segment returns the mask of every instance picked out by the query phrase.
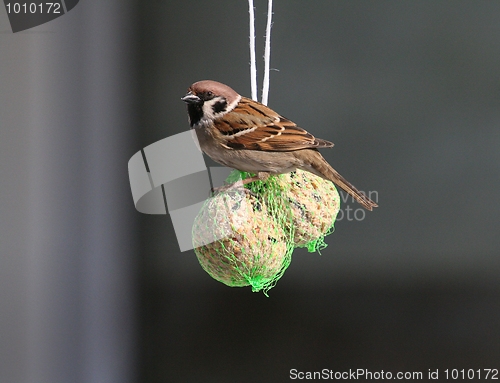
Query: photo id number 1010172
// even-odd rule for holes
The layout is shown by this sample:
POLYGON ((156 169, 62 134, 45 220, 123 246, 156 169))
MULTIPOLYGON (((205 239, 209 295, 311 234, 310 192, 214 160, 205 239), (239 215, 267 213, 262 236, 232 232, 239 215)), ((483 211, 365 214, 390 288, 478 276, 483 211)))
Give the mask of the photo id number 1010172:
POLYGON ((34 3, 36 2, 28 3, 20 3, 16 2, 14 3, 6 3, 6 8, 8 13, 20 14, 48 14, 52 13, 54 14, 58 14, 62 13, 61 4, 52 2, 46 2, 34 3))

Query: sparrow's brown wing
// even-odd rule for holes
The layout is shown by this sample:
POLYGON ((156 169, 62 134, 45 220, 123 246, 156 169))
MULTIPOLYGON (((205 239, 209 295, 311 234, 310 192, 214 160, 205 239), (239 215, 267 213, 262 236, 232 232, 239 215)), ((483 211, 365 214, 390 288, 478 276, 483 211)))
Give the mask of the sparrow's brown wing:
POLYGON ((219 131, 226 139, 226 145, 234 149, 258 150, 267 151, 291 151, 309 148, 333 147, 333 143, 325 140, 317 139, 305 130, 299 127, 291 121, 281 116, 266 106, 247 98, 243 97, 235 108, 220 119, 216 120, 215 124, 219 131))

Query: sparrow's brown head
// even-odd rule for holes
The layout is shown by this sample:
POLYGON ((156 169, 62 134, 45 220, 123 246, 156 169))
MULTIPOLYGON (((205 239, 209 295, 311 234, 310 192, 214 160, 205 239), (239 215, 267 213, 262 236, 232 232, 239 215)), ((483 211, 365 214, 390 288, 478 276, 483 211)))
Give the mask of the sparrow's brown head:
POLYGON ((188 113, 191 127, 201 124, 207 124, 229 112, 237 105, 241 98, 241 96, 228 86, 218 82, 210 80, 204 80, 195 83, 190 86, 186 95, 182 100, 188 104, 188 113))

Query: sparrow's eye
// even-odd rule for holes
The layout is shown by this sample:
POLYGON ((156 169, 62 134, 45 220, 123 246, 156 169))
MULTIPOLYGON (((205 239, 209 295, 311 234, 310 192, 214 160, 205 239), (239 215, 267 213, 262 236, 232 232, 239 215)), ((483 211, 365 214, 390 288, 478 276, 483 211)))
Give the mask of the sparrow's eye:
POLYGON ((214 96, 213 92, 209 91, 208 90, 207 95, 210 99, 211 98, 214 96))

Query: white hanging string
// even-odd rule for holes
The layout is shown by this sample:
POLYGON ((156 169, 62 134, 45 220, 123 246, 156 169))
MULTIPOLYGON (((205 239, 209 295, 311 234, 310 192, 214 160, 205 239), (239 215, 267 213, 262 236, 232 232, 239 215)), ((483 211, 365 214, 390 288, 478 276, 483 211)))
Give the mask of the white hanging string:
POLYGON ((271 37, 272 15, 272 0, 268 0, 268 6, 267 21, 265 41, 265 46, 264 61, 265 65, 263 85, 262 94, 262 103, 267 106, 268 101, 269 85, 270 67, 271 37))
POLYGON ((255 42, 255 22, 254 7, 253 0, 248 0, 249 6, 249 13, 250 35, 250 64, 251 86, 251 96, 254 101, 258 101, 257 94, 257 74, 256 65, 255 42))
MULTIPOLYGON (((270 56, 271 50, 270 45, 272 21, 272 0, 268 0, 268 7, 266 31, 265 41, 264 62, 265 67, 264 70, 264 75, 262 93, 262 103, 267 106, 268 99, 270 78, 270 56)), ((254 5, 253 0, 248 0, 249 5, 250 31, 250 64, 251 86, 251 96, 253 100, 258 101, 257 92, 257 73, 256 64, 255 41, 255 22, 254 5)))

